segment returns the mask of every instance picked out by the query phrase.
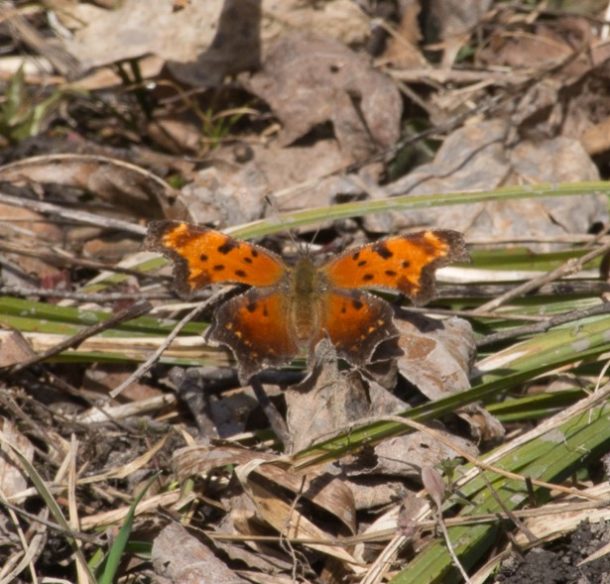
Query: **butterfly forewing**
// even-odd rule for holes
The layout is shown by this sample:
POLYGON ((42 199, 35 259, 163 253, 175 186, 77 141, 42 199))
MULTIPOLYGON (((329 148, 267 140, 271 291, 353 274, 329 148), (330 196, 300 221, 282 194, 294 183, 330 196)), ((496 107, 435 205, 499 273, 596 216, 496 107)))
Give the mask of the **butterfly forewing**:
POLYGON ((329 281, 334 286, 347 289, 371 287, 397 290, 419 303, 429 300, 434 295, 434 270, 451 261, 468 259, 462 234, 448 230, 438 231, 426 231, 400 236, 392 237, 348 251, 328 263, 323 269, 329 281))
POLYGON ((156 221, 149 224, 146 248, 162 252, 175 262, 176 285, 180 292, 186 294, 212 283, 239 283, 262 287, 276 285, 286 272, 286 267, 279 257, 261 247, 235 239, 216 230, 197 227, 183 222, 163 221, 156 221))

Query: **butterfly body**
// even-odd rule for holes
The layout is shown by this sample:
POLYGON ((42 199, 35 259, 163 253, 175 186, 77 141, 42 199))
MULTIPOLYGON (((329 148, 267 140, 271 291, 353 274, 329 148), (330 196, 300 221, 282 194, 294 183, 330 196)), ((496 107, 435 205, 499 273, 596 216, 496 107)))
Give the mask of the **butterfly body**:
POLYGON ((288 311, 292 328, 297 339, 303 344, 314 336, 316 330, 320 330, 321 322, 320 316, 323 309, 323 296, 328 286, 314 264, 310 257, 304 256, 298 260, 295 266, 289 273, 289 280, 288 311))
POLYGON ((356 366, 366 366, 379 344, 398 335, 393 319, 393 310, 387 302, 365 290, 372 287, 402 292, 416 302, 426 301, 433 293, 435 268, 453 259, 467 259, 462 235, 453 231, 429 231, 394 237, 345 251, 319 267, 308 254, 302 256, 290 267, 277 255, 259 246, 235 239, 218 231, 178 222, 151 222, 146 244, 149 248, 160 251, 174 260, 177 289, 185 294, 212 283, 237 283, 251 286, 247 291, 228 300, 218 308, 208 332, 208 338, 229 347, 236 356, 241 380, 245 381, 264 368, 284 365, 300 354, 310 355, 321 338, 329 337, 339 357, 356 366))

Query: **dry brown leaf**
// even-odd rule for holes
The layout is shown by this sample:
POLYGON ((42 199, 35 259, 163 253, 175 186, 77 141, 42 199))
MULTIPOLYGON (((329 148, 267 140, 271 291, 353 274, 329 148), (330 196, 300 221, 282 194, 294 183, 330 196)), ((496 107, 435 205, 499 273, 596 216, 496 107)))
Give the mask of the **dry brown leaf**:
MULTIPOLYGON (((521 143, 509 151, 504 144, 509 129, 505 121, 495 120, 461 128, 447 138, 437 153, 433 162, 423 165, 386 187, 385 192, 391 195, 424 194, 474 190, 490 190, 505 184, 549 182, 554 183, 599 180, 597 168, 578 141, 566 138, 521 143)), ((492 239, 497 234, 503 238, 549 236, 586 232, 591 224, 598 222, 605 224, 609 218, 605 198, 595 195, 576 197, 537 197, 521 200, 458 205, 432 210, 421 210, 364 217, 367 230, 396 232, 410 227, 435 226, 456 229, 464 233, 466 239, 492 239)), ((548 249, 550 244, 540 244, 535 249, 548 249)))
POLYGON ((408 68, 423 67, 428 63, 418 48, 418 44, 422 38, 418 19, 421 8, 419 0, 409 0, 403 3, 402 12, 399 24, 393 32, 388 42, 385 50, 380 59, 383 63, 387 63, 396 68, 408 68))
MULTIPOLYGON (((256 584, 294 584, 294 578, 286 574, 269 574, 258 572, 244 570, 240 570, 237 572, 256 584)), ((310 581, 302 580, 303 584, 309 584, 310 581)))
POLYGON ((241 542, 239 535, 254 536, 269 534, 267 526, 258 521, 256 517, 256 507, 250 498, 242 491, 240 486, 235 481, 228 490, 233 496, 228 497, 226 491, 222 499, 223 507, 229 511, 221 520, 214 532, 221 534, 232 535, 239 534, 235 542, 216 540, 215 545, 225 553, 230 559, 242 562, 250 568, 268 574, 290 571, 292 564, 272 543, 259 541, 255 538, 241 542), (234 492, 239 488, 240 492, 235 496, 234 492))
POLYGON ((460 49, 466 42, 475 28, 481 21, 492 4, 492 0, 470 0, 466 2, 462 0, 430 0, 426 25, 427 31, 437 31, 439 38, 442 42, 444 48, 443 63, 444 67, 451 67, 460 49))
POLYGON ((479 451, 471 441, 443 430, 439 427, 434 427, 435 431, 441 433, 449 443, 454 444, 456 449, 450 447, 424 432, 416 432, 387 439, 375 446, 371 464, 365 466, 362 462, 357 460, 349 465, 343 465, 344 470, 352 479, 369 475, 380 476, 402 477, 416 479, 420 477, 421 470, 425 465, 438 466, 444 461, 460 457, 458 450, 466 451, 473 456, 477 456, 479 451))
POLYGON ((15 330, 0 337, 0 368, 12 366, 29 360, 36 355, 32 348, 19 331, 15 330))
MULTIPOLYGON (((338 196, 360 196, 361 188, 349 178, 338 172, 345 167, 345 158, 336 139, 320 139, 305 146, 298 145, 282 146, 274 140, 266 144, 256 143, 235 147, 221 147, 213 153, 213 163, 219 165, 217 172, 222 177, 233 173, 239 177, 232 179, 237 184, 250 176, 254 178, 253 193, 249 195, 249 208, 254 208, 262 193, 268 196, 272 193, 273 204, 269 210, 271 214, 281 211, 286 212, 308 208, 329 205, 335 203, 338 196)), ((197 214, 209 212, 214 217, 227 217, 227 213, 216 198, 212 203, 203 205, 194 202, 197 214)), ((367 176, 371 177, 375 169, 369 165, 365 168, 367 176)), ((233 204, 231 214, 238 213, 233 204)), ((379 177, 377 172, 373 177, 376 182, 379 177)))
MULTIPOLYGON (((13 504, 21 504, 25 501, 25 497, 14 498, 13 496, 24 491, 26 489, 28 482, 16 457, 13 457, 11 449, 2 448, 0 452, 0 490, 3 498, 10 498, 13 504)), ((18 430, 14 423, 5 418, 1 418, 0 423, 2 434, 2 440, 8 442, 26 458, 31 464, 34 456, 34 447, 30 440, 18 430)))
POLYGON ((610 116, 607 116, 582 132, 581 138, 581 142, 588 154, 592 156, 606 151, 610 149, 610 116))
POLYGON ((348 162, 366 159, 378 148, 384 148, 393 144, 399 136, 402 105, 400 95, 393 82, 389 78, 372 68, 368 59, 353 52, 342 44, 330 39, 298 33, 283 36, 273 47, 264 62, 262 71, 254 75, 247 83, 248 89, 268 103, 283 125, 280 142, 287 146, 302 137, 315 127, 328 121, 332 122, 335 135, 348 162))
MULTIPOLYGON (((177 192, 160 178, 142 168, 126 162, 101 156, 72 154, 37 156, 0 166, 0 180, 17 184, 27 184, 31 183, 61 185, 82 189, 94 194, 103 203, 99 207, 99 213, 107 212, 107 205, 111 205, 114 213, 119 208, 138 218, 153 218, 172 217, 177 219, 186 217, 186 210, 177 199, 177 192)), ((89 211, 97 205, 93 204, 88 205, 89 211)))
MULTIPOLYGON (((506 66, 516 69, 522 68, 543 70, 563 62, 570 56, 575 56, 578 51, 593 42, 593 36, 589 21, 582 17, 570 16, 547 22, 537 22, 531 27, 525 24, 521 29, 517 28, 510 30, 505 27, 499 28, 491 34, 488 44, 477 50, 477 56, 483 62, 492 66, 506 66)), ((590 66, 589 56, 584 54, 577 60, 572 60, 566 73, 574 74, 590 66)))
POLYGON ((177 523, 171 523, 161 530, 153 542, 151 557, 156 575, 164 582, 179 584, 199 584, 203 582, 214 582, 214 584, 247 584, 248 581, 240 577, 217 557, 209 548, 191 534, 181 525, 177 523))
POLYGON ((411 314, 409 320, 395 319, 400 332, 399 343, 405 354, 397 359, 400 373, 421 392, 432 401, 437 400, 454 392, 466 390, 470 387, 469 374, 476 350, 472 328, 468 321, 455 317, 443 320, 425 318, 411 314))
MULTIPOLYGON (((439 320, 421 318, 415 315, 410 315, 411 322, 404 320, 398 320, 397 325, 401 333, 399 343, 405 354, 398 359, 399 372, 431 401, 441 399, 451 393, 462 391, 470 388, 470 372, 476 353, 475 339, 471 325, 465 319, 455 318, 439 320)), ((483 408, 473 405, 456 413, 471 426, 472 435, 479 439, 496 440, 504 436, 504 429, 501 423, 483 408)))
MULTIPOLYGON (((358 372, 339 372, 336 353, 333 358, 327 355, 319 359, 312 373, 301 384, 287 388, 285 395, 287 407, 286 421, 290 433, 291 443, 288 453, 298 452, 319 439, 330 436, 337 431, 347 429, 351 423, 368 416, 370 406, 365 384, 358 372)), ((316 348, 316 355, 320 354, 319 346, 329 344, 328 341, 323 341, 316 348)))
POLYGON ((312 474, 305 476, 297 474, 280 466, 278 462, 278 457, 271 454, 227 445, 212 446, 201 445, 182 448, 174 454, 173 463, 177 476, 183 478, 196 474, 209 472, 213 469, 231 465, 236 465, 244 468, 254 466, 247 474, 261 475, 267 484, 275 484, 280 487, 277 494, 291 492, 293 497, 300 496, 335 516, 347 530, 353 533, 355 529, 355 514, 351 492, 339 480, 331 479, 324 475, 317 476, 312 474))
POLYGON ((58 267, 39 257, 39 247, 47 248, 62 242, 62 231, 55 222, 49 220, 44 216, 28 209, 0 203, 0 241, 9 245, 2 248, 4 256, 9 264, 4 266, 1 273, 3 284, 20 286, 25 285, 45 286, 51 288, 60 287, 65 276, 64 272, 58 267), (10 253, 11 249, 30 253, 10 253))
POLYGON ((287 30, 295 29, 316 31, 347 43, 362 42, 368 33, 368 21, 364 14, 350 0, 330 0, 319 7, 297 0, 285 0, 279 3, 272 0, 206 0, 202 2, 190 2, 178 11, 174 11, 174 0, 157 0, 151 3, 143 3, 138 0, 126 0, 113 10, 106 10, 87 3, 74 3, 57 11, 57 17, 68 27, 75 31, 73 37, 64 41, 65 47, 87 67, 97 67, 150 54, 158 55, 168 62, 172 73, 182 81, 196 85, 215 85, 226 75, 249 69, 257 65, 261 50, 287 30))
MULTIPOLYGON (((316 541, 303 544, 308 547, 340 560, 348 566, 357 562, 343 546, 333 544, 336 535, 342 534, 329 530, 328 522, 324 522, 324 527, 320 527, 310 519, 311 514, 301 510, 296 504, 297 499, 293 497, 289 499, 284 497, 266 481, 261 481, 256 475, 263 476, 269 478, 267 474, 268 468, 259 470, 257 461, 236 468, 236 473, 242 485, 255 504, 260 517, 285 537, 294 538, 302 538, 316 541)), ((309 489, 315 490, 319 488, 326 489, 328 484, 337 483, 350 501, 350 512, 355 522, 355 509, 353 505, 353 498, 347 487, 338 479, 334 479, 329 482, 325 479, 321 481, 319 487, 313 485, 307 486, 303 480, 303 488, 294 494, 305 496, 309 489)), ((343 507, 342 515, 346 513, 345 500, 341 497, 333 502, 333 506, 325 509, 335 513, 343 507)))
POLYGON ((191 219, 194 223, 213 223, 223 226, 237 225, 257 219, 262 216, 268 189, 266 178, 254 164, 246 164, 242 166, 232 167, 223 164, 219 164, 213 167, 205 169, 194 176, 194 181, 184 187, 181 192, 180 198, 189 212, 191 219))
POLYGON ((367 475, 359 479, 360 477, 344 478, 344 482, 348 485, 354 496, 355 506, 356 510, 370 510, 382 507, 396 501, 405 489, 404 481, 391 477, 385 476, 379 477, 367 475))
POLYGON ((278 465, 277 458, 267 453, 246 450, 231 446, 192 446, 181 449, 174 454, 174 464, 178 476, 187 476, 227 465, 236 465, 235 472, 244 490, 254 504, 255 517, 251 507, 232 498, 232 505, 238 504, 237 515, 232 511, 231 524, 249 534, 253 518, 267 523, 284 536, 310 539, 319 541, 304 545, 348 563, 355 563, 354 558, 340 546, 333 545, 333 539, 338 535, 353 535, 356 530, 356 518, 354 502, 351 491, 341 480, 325 475, 300 475, 278 465), (315 505, 324 511, 323 517, 333 516, 337 521, 330 523, 325 519, 323 527, 317 525, 309 513, 299 505, 299 501, 315 505))

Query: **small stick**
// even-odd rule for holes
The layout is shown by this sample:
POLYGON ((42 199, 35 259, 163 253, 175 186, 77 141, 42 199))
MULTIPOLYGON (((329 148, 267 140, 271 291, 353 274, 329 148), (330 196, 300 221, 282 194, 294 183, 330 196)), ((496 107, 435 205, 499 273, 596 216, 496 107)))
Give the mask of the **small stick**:
POLYGON ((289 432, 284 420, 265 392, 263 385, 257 375, 256 375, 251 378, 249 382, 273 430, 278 437, 285 445, 289 443, 289 432))
MULTIPOLYGON (((0 295, 6 295, 24 297, 29 297, 33 296, 80 300, 86 302, 113 302, 125 300, 133 300, 134 296, 134 292, 89 293, 61 290, 56 290, 26 286, 0 286, 0 295)), ((174 299, 175 295, 164 292, 148 292, 138 291, 138 296, 140 299, 153 300, 167 300, 174 299)))
POLYGON ((219 293, 211 297, 206 301, 200 303, 191 311, 184 316, 176 325, 163 342, 153 354, 137 368, 135 372, 132 374, 118 386, 110 392, 109 397, 115 398, 130 385, 139 379, 149 371, 165 350, 177 336, 186 325, 205 309, 207 308, 212 301, 215 301, 219 294, 224 292, 222 289, 219 293))
POLYGON ((582 319, 587 317, 606 313, 610 312, 610 303, 603 303, 587 309, 579 309, 565 313, 549 318, 545 321, 513 328, 513 329, 488 335, 479 340, 476 344, 478 348, 499 342, 526 335, 544 332, 553 327, 562 324, 582 319))
POLYGON ((472 315, 476 315, 480 311, 489 311, 494 310, 507 302, 537 289, 544 284, 546 284, 565 276, 578 272, 582 266, 598 256, 606 254, 610 249, 610 244, 606 244, 591 251, 580 258, 571 258, 554 270, 532 279, 512 289, 472 311, 472 315))
POLYGON ((55 215, 61 218, 92 225, 99 227, 111 228, 139 235, 145 235, 147 230, 144 226, 138 225, 125 221, 83 211, 79 211, 70 209, 53 204, 36 200, 19 197, 0 192, 0 202, 14 207, 30 209, 40 213, 46 214, 55 215))
POLYGON ((12 374, 19 372, 31 366, 79 345, 85 340, 124 321, 143 315, 151 310, 152 305, 146 301, 139 301, 130 307, 121 311, 114 315, 110 316, 107 320, 85 328, 74 335, 47 350, 32 357, 32 358, 15 365, 0 369, 0 371, 6 371, 12 374))

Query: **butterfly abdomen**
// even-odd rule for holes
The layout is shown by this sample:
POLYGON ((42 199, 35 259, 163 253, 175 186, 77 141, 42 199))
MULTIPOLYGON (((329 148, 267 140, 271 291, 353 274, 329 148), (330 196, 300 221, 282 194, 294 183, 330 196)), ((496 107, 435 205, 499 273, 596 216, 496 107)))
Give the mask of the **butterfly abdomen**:
POLYGON ((309 257, 303 257, 298 260, 291 274, 291 321, 295 334, 301 345, 309 343, 320 327, 320 300, 322 291, 319 272, 309 257))

